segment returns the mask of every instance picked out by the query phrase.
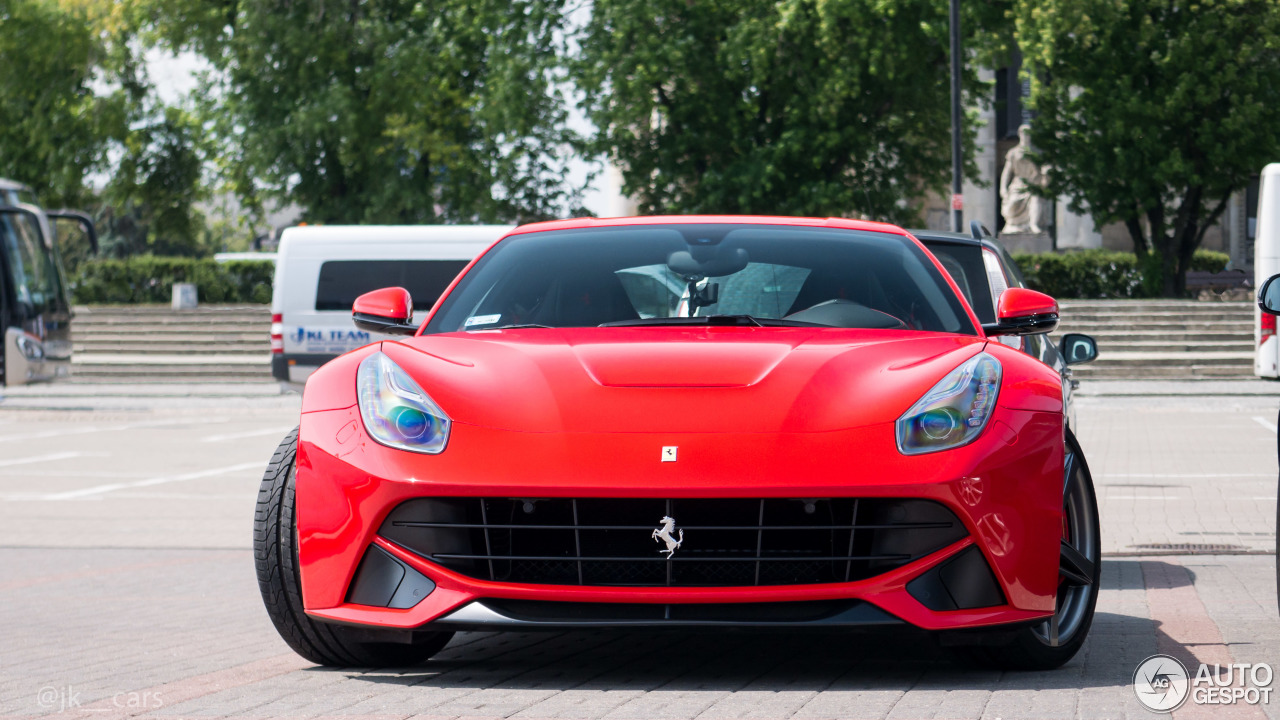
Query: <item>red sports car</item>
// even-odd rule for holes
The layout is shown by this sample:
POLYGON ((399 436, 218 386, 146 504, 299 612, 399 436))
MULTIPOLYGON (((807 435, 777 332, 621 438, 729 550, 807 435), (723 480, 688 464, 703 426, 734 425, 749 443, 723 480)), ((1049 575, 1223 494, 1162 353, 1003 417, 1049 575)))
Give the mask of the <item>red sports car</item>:
POLYGON ((916 239, 896 226, 837 219, 692 216, 560 221, 518 227, 469 265, 419 326, 407 290, 389 287, 358 298, 353 315, 361 327, 407 337, 366 346, 324 365, 305 386, 300 426, 279 447, 262 484, 255 526, 257 572, 268 612, 283 637, 301 656, 324 665, 367 666, 416 664, 441 649, 456 630, 729 627, 847 629, 914 625, 1005 668, 1051 668, 1068 661, 1085 641, 1097 599, 1100 543, 1096 501, 1084 456, 1065 424, 1060 373, 991 336, 1046 333, 1058 324, 1054 299, 1019 287, 1001 294, 994 324, 981 324, 946 271, 916 239))

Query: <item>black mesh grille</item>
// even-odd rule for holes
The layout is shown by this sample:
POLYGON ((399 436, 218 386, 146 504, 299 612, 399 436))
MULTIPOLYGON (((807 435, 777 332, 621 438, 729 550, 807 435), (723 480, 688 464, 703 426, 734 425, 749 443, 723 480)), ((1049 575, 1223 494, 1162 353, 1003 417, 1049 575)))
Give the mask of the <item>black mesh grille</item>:
POLYGON ((928 500, 871 498, 774 499, 433 498, 409 500, 395 509, 381 527, 380 535, 446 568, 480 579, 517 583, 608 586, 738 586, 810 584, 859 580, 890 571, 965 537, 964 525, 943 505, 928 500), (675 521, 671 535, 682 544, 667 558, 665 540, 653 537, 666 516, 675 521))

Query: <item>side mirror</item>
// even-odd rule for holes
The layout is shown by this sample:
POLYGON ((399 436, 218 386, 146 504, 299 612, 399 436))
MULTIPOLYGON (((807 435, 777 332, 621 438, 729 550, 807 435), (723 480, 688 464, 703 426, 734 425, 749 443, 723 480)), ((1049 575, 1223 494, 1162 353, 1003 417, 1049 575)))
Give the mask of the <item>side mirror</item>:
POLYGON ((374 332, 397 335, 414 335, 418 328, 412 322, 413 304, 409 291, 400 287, 390 287, 369 292, 358 297, 353 304, 353 320, 358 328, 374 332))
POLYGON ((1258 304, 1262 312, 1273 315, 1280 315, 1280 275, 1273 275, 1265 281, 1259 291, 1258 298, 1258 304))
POLYGON ((1058 307, 1056 301, 1048 295, 1023 288, 1009 288, 1000 295, 997 305, 997 323, 983 325, 984 332, 989 336, 1006 335, 1032 335, 1052 332, 1057 327, 1059 320, 1058 307))
POLYGON ((58 210, 46 211, 47 216, 53 220, 69 220, 79 225, 84 232, 93 255, 97 255, 99 251, 98 238, 93 220, 88 214, 76 210, 60 209, 58 210))
POLYGON ((1088 363, 1098 358, 1098 350, 1096 341, 1090 335, 1069 333, 1062 337, 1059 348, 1066 364, 1068 365, 1088 363))

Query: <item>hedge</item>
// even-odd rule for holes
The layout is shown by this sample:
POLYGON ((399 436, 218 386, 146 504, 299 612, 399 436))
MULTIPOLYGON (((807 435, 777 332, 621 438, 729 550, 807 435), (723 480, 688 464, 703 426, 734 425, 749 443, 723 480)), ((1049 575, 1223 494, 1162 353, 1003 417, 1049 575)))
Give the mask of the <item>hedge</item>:
POLYGON ((171 301, 173 283, 196 283, 199 302, 218 303, 270 303, 275 265, 269 261, 234 261, 219 263, 211 259, 198 259, 174 257, 138 256, 122 260, 94 260, 82 264, 71 282, 74 298, 77 303, 102 303, 121 304, 144 303, 167 303, 171 301))
MULTIPOLYGON (((1154 268, 1148 282, 1144 283, 1144 273, 1134 253, 1099 250, 1086 250, 1066 253, 1014 254, 1013 258, 1023 272, 1028 286, 1058 298, 1139 298, 1155 296, 1159 287, 1159 279, 1154 268)), ((1193 256, 1191 270, 1196 271, 1221 272, 1229 262, 1228 254, 1198 249, 1193 256)))
MULTIPOLYGON (((82 264, 72 282, 75 301, 79 303, 169 303, 172 285, 180 281, 197 284, 199 302, 212 303, 270 303, 275 265, 269 261, 234 261, 218 263, 210 259, 139 256, 123 260, 94 260, 82 264)), ((1014 254, 1014 259, 1022 271, 1029 286, 1058 298, 1139 298, 1156 294, 1144 288, 1144 275, 1135 254, 1102 250, 1085 250, 1061 254, 1014 254)), ((1196 250, 1191 267, 1197 271, 1220 272, 1226 267, 1230 256, 1220 252, 1196 250)))

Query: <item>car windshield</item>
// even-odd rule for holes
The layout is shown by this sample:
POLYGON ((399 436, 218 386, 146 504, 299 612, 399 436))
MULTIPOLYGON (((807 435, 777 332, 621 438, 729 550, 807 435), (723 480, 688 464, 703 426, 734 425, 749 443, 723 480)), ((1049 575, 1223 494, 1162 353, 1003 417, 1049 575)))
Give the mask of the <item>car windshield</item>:
POLYGON ((426 328, 427 333, 485 330, 516 326, 589 327, 604 325, 722 324, 785 325, 919 330, 971 334, 976 332, 961 303, 927 255, 909 238, 886 233, 779 225, 673 224, 545 231, 510 236, 484 255, 447 297, 426 328))

